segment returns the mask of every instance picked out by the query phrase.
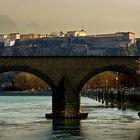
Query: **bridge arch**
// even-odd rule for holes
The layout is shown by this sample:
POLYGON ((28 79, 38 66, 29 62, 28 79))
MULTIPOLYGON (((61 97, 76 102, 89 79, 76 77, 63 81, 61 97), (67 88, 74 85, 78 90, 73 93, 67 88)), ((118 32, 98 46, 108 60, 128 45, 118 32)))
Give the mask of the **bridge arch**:
POLYGON ((77 94, 79 94, 84 86, 88 81, 89 80, 93 77, 98 74, 106 71, 110 71, 119 72, 124 74, 135 80, 135 83, 138 83, 138 81, 136 77, 135 78, 136 73, 137 72, 133 69, 126 67, 128 66, 120 65, 106 65, 108 66, 100 67, 99 67, 95 69, 90 70, 81 80, 79 83, 79 85, 77 87, 77 94))
POLYGON ((24 65, 9 65, 11 66, 7 65, 9 66, 4 65, 6 66, 1 66, 0 69, 0 73, 2 73, 12 71, 21 71, 30 73, 38 77, 49 85, 52 89, 54 91, 56 87, 52 79, 41 71, 38 70, 26 65, 22 66, 24 65))

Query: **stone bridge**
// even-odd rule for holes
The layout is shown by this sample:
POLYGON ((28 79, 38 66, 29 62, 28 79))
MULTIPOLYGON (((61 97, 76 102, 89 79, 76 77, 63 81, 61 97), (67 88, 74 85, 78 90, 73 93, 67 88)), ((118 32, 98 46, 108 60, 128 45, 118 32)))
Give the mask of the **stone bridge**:
POLYGON ((0 57, 0 73, 1 73, 9 71, 22 71, 31 73, 37 76, 49 84, 53 91, 52 104, 52 114, 46 114, 47 119, 48 118, 83 118, 87 116, 87 114, 81 113, 80 110, 80 92, 86 82, 95 75, 104 71, 115 71, 123 73, 135 79, 136 83, 139 83, 140 79, 140 76, 136 74, 136 71, 137 65, 135 61, 139 57, 0 57))

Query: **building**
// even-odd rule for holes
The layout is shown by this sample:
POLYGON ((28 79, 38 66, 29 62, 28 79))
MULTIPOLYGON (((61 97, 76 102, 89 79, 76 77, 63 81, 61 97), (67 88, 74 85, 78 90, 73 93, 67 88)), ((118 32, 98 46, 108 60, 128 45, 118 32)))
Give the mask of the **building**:
POLYGON ((120 56, 134 56, 136 53, 136 42, 135 33, 131 32, 116 32, 118 33, 110 34, 103 34, 92 36, 93 37, 93 41, 92 46, 95 48, 106 48, 106 55, 108 56, 115 55, 112 53, 114 53, 120 56))
POLYGON ((64 35, 67 37, 75 37, 86 36, 86 32, 83 30, 79 30, 81 31, 69 31, 64 35))
POLYGON ((106 56, 106 48, 100 48, 96 47, 98 48, 93 47, 92 48, 88 48, 87 51, 87 56, 106 56))
POLYGON ((83 56, 86 55, 87 49, 87 44, 74 44, 72 47, 73 54, 76 56, 81 56, 79 55, 83 56))
POLYGON ((11 33, 10 35, 10 39, 13 40, 20 40, 20 38, 21 38, 19 33, 11 33))
POLYGON ((11 47, 15 45, 15 40, 12 40, 8 38, 8 40, 7 38, 4 42, 4 47, 11 47))
POLYGON ((8 38, 8 35, 6 34, 2 34, 4 35, 0 35, 0 42, 4 42, 4 40, 8 38))
POLYGON ((135 55, 140 56, 140 38, 136 38, 136 42, 137 52, 137 54, 135 55))
POLYGON ((25 34, 21 35, 21 39, 24 40, 35 39, 46 38, 48 36, 45 34, 36 34, 33 33, 29 34, 25 34))

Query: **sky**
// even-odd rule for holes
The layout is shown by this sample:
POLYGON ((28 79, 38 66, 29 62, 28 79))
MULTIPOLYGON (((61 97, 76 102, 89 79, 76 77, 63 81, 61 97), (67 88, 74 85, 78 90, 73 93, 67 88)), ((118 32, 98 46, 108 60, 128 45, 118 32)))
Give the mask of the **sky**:
POLYGON ((128 31, 135 32, 137 37, 140 37, 140 0, 0 0, 0 34, 5 33, 17 32, 24 33, 47 33, 63 31, 78 30, 84 29, 88 34, 93 34, 114 33, 119 31, 130 32, 128 31))

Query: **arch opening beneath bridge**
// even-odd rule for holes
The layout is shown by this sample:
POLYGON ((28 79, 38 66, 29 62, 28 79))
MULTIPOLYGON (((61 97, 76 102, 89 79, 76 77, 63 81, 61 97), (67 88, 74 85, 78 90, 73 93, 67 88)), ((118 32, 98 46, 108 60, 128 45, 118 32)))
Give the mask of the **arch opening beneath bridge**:
MULTIPOLYGON (((27 108, 24 112, 32 116, 31 111, 32 113, 34 109, 34 114, 38 116, 37 112, 42 112, 42 116, 44 116, 44 110, 46 110, 48 114, 52 112, 52 89, 50 85, 39 77, 38 77, 32 73, 27 72, 27 70, 21 71, 17 71, 16 72, 14 68, 12 72, 11 69, 3 69, 4 70, 0 70, 0 94, 2 103, 6 103, 8 107, 11 102, 13 103, 10 105, 11 111, 14 107, 14 104, 18 104, 16 105, 16 109, 20 111, 25 109, 25 107, 27 108), (20 86, 23 86, 23 89, 12 85, 18 85, 16 84, 20 84, 20 86), (7 85, 4 87, 2 87, 4 82, 6 85, 6 82, 7 82, 7 85), (8 79, 8 81, 4 81, 5 79, 8 79), (24 87, 22 84, 25 84, 24 87), (18 106, 21 106, 19 109, 18 106), (32 96, 31 98, 28 96, 32 96), (26 84, 27 87, 25 87, 26 84), (15 82, 14 84, 12 83, 15 82), (7 101, 9 102, 4 102, 7 101)), ((17 116, 14 116, 14 112, 10 111, 12 112, 9 113, 13 114, 13 118, 16 118, 17 116)), ((22 115, 22 111, 20 115, 20 112, 18 116, 19 117, 22 115)), ((5 114, 8 113, 10 112, 5 112, 5 114)), ((25 118, 28 119, 30 118, 25 118)))
POLYGON ((24 72, 34 75, 39 78, 43 81, 49 85, 53 92, 55 89, 55 85, 53 81, 49 76, 38 70, 32 68, 28 66, 24 66, 26 65, 22 66, 1 66, 0 69, 0 74, 3 73, 9 72, 12 71, 24 72))
MULTIPOLYGON (((19 65, 14 65, 10 64, 12 65, 4 65, 0 66, 0 74, 7 72, 14 71, 26 72, 30 74, 32 74, 44 81, 44 82, 48 84, 51 89, 51 93, 53 96, 53 94, 56 89, 56 87, 52 79, 47 75, 41 71, 37 69, 35 69, 30 66, 26 65, 21 65, 23 64, 19 65)), ((52 105, 52 100, 51 103, 52 105)))
MULTIPOLYGON (((76 87, 78 87, 77 90, 77 94, 79 94, 83 88, 86 83, 93 77, 94 77, 99 74, 105 72, 111 72, 116 73, 117 76, 117 72, 118 74, 122 74, 130 78, 131 80, 132 78, 136 86, 138 85, 138 80, 136 76, 136 71, 125 66, 119 65, 110 65, 108 66, 102 67, 94 69, 88 72, 81 80, 78 86, 76 87)), ((116 78, 118 76, 114 77, 116 78)))
MULTIPOLYGON (((78 93, 82 94, 81 95, 81 96, 85 96, 85 93, 83 89, 96 90, 101 90, 99 91, 105 90, 110 88, 111 89, 110 92, 113 88, 114 91, 112 92, 117 93, 117 92, 120 87, 120 90, 125 89, 129 90, 129 92, 133 90, 133 92, 138 85, 138 81, 136 76, 136 72, 133 70, 124 66, 108 66, 106 67, 105 67, 94 69, 87 74, 81 81, 78 87, 80 87, 78 93)), ((83 109, 81 109, 85 111, 87 110, 83 109)), ((90 100, 89 101, 90 103, 90 100)))
POLYGON ((44 81, 38 77, 30 73, 21 71, 8 71, 10 72, 5 72, 0 74, 0 91, 1 91, 0 95, 22 95, 20 96, 25 95, 29 96, 32 95, 37 96, 41 95, 43 96, 48 95, 52 95, 52 90, 50 86, 44 81))
POLYGON ((136 80, 131 77, 128 76, 122 73, 114 71, 104 71, 106 72, 102 72, 96 75, 89 80, 87 82, 84 86, 83 88, 86 89, 101 88, 105 88, 103 89, 108 88, 106 89, 113 88, 129 88, 136 87, 137 85, 136 80))

